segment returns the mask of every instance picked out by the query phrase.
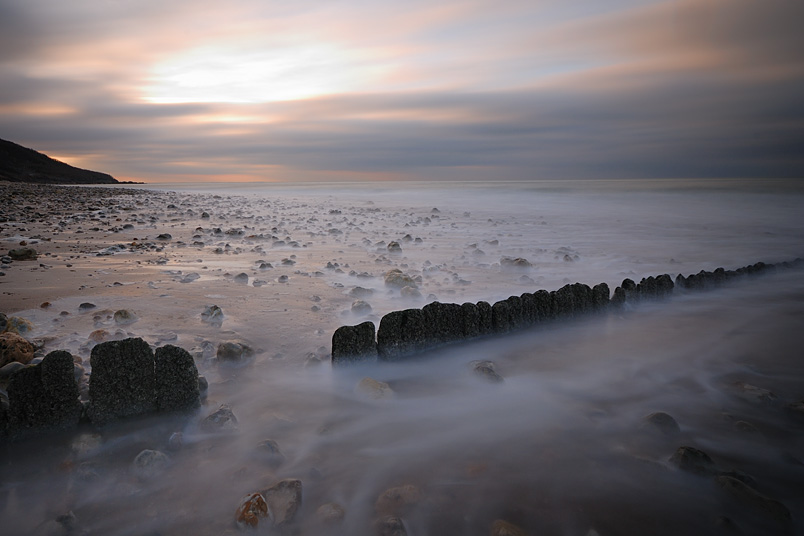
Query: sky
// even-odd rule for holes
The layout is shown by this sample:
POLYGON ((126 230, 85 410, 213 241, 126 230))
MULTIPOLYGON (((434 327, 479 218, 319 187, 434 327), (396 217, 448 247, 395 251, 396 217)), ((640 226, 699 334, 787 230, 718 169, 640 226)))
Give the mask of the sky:
POLYGON ((0 0, 0 136, 77 166, 110 173, 118 179, 151 182, 250 181, 520 180, 622 178, 804 178, 804 2, 797 0, 523 0, 492 1, 372 0, 217 1, 197 0, 0 0))

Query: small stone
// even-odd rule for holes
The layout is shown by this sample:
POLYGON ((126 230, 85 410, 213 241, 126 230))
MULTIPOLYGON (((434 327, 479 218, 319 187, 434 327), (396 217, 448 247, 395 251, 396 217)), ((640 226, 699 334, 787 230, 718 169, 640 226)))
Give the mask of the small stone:
POLYGON ((496 383, 504 382, 504 378, 495 371, 495 363, 492 361, 473 361, 471 364, 473 372, 489 382, 496 383))
POLYGON ((114 313, 114 320, 117 325, 127 325, 137 322, 138 318, 136 314, 129 310, 123 309, 124 310, 119 310, 114 313))
POLYGON ((219 361, 239 362, 254 355, 254 350, 249 345, 242 341, 225 341, 218 345, 216 356, 219 361))
POLYGON ((766 389, 762 388, 740 381, 733 383, 737 395, 750 402, 770 405, 775 403, 778 397, 772 392, 766 389))
POLYGON ((345 516, 345 509, 339 504, 333 502, 324 504, 318 507, 316 511, 316 518, 322 523, 326 525, 333 525, 341 523, 345 516))
POLYGON ((532 263, 526 259, 522 258, 502 257, 500 260, 500 266, 505 268, 512 269, 528 269, 532 267, 532 263))
POLYGON ((240 273, 233 277, 234 282, 238 284, 247 285, 249 280, 249 278, 248 274, 244 273, 240 273))
POLYGON ((223 404, 216 411, 205 418, 201 423, 201 428, 207 431, 236 431, 238 428, 238 420, 228 405, 223 404))
POLYGON ((209 324, 217 327, 221 326, 224 319, 224 315, 222 310, 219 306, 215 305, 205 306, 205 310, 201 313, 201 317, 202 321, 209 324))
POLYGON ((181 431, 172 433, 168 440, 168 449, 172 451, 180 451, 183 447, 183 435, 181 431))
POLYGON ((281 451, 276 441, 272 439, 267 439, 260 442, 257 446, 259 457, 267 463, 270 467, 277 468, 285 462, 285 456, 281 451))
POLYGON ((257 529, 261 519, 266 518, 270 521, 272 521, 268 507, 264 497, 259 493, 251 493, 242 498, 236 510, 235 519, 238 528, 243 529, 257 529))
POLYGON ((380 494, 375 502, 375 510, 378 515, 402 515, 408 512, 422 500, 422 494, 419 488, 413 485, 408 484, 402 486, 390 488, 380 494))
POLYGON ((20 248, 12 249, 8 251, 8 255, 12 260, 17 261, 37 260, 37 252, 33 248, 25 247, 20 248))
POLYGON ((788 524, 791 519, 791 514, 788 508, 782 503, 776 500, 766 496, 753 489, 741 481, 730 476, 721 475, 715 479, 716 483, 725 491, 742 503, 761 511, 776 521, 788 524))
POLYGON ((400 295, 404 298, 411 299, 415 299, 423 297, 421 293, 416 287, 410 286, 406 286, 400 289, 400 295))
POLYGON ((139 477, 145 479, 149 479, 154 478, 162 474, 169 465, 170 461, 169 457, 161 451, 146 449, 138 454, 134 460, 132 468, 135 474, 139 477))
POLYGON ((355 300, 351 306, 351 313, 358 315, 364 315, 368 314, 373 310, 370 304, 362 300, 355 300))
POLYGON ((156 238, 156 240, 165 241, 169 241, 172 239, 172 235, 168 233, 160 233, 156 238))
POLYGON ((392 253, 399 253, 403 250, 402 249, 399 243, 395 241, 391 241, 387 246, 387 250, 392 253))
POLYGON ((355 298, 360 299, 370 297, 375 293, 372 289, 365 288, 357 286, 353 288, 349 291, 349 295, 355 298))
POLYGON ((394 516, 384 516, 376 521, 374 524, 374 529, 376 536, 407 536, 407 532, 401 518, 394 516))
POLYGON ((11 361, 0 368, 0 384, 6 383, 10 380, 12 376, 20 370, 26 368, 26 365, 20 362, 16 361, 11 361))
POLYGON ((365 377, 357 385, 353 391, 357 394, 375 400, 388 399, 392 397, 394 393, 389 384, 375 380, 369 377, 365 377))
POLYGON ((80 304, 78 308, 80 312, 87 311, 93 309, 97 307, 95 304, 89 302, 85 302, 80 304))
POLYGON ((90 333, 87 340, 97 343, 105 342, 111 338, 111 334, 107 330, 103 329, 97 329, 90 333))
POLYGON ((490 531, 490 536, 526 536, 525 531, 516 525, 500 519, 496 519, 492 524, 490 531))
POLYGON ((704 452, 698 449, 691 447, 683 446, 678 448, 669 461, 679 469, 699 475, 715 475, 718 471, 716 466, 712 459, 704 452))
POLYGON ((386 286, 402 289, 402 288, 407 286, 417 288, 416 283, 413 278, 398 269, 392 269, 384 274, 384 281, 386 286))
POLYGON ((643 425, 654 428, 666 436, 674 436, 680 434, 680 428, 676 420, 670 415, 664 412, 654 412, 643 418, 643 425))

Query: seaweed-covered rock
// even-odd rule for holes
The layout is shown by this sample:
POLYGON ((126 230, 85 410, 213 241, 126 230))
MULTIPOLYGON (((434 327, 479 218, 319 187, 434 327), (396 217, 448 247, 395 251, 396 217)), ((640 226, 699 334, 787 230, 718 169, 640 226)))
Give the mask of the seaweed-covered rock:
POLYGON ((479 317, 479 326, 481 335, 487 335, 493 333, 493 318, 492 307, 487 301, 478 301, 476 306, 479 317))
POLYGON ((425 318, 425 321, 429 328, 428 343, 429 346, 435 346, 460 340, 464 338, 464 326, 461 306, 457 304, 447 303, 433 302, 423 307, 422 312, 425 318))
POLYGON ((129 338, 118 341, 110 341, 98 344, 92 350, 90 361, 92 370, 89 385, 89 401, 88 414, 93 423, 102 424, 121 418, 150 412, 156 410, 154 355, 149 345, 141 338, 129 338))
POLYGON ((609 286, 605 283, 601 283, 592 287, 592 304, 594 310, 603 310, 608 307, 610 299, 610 291, 609 286))
POLYGON ((81 415, 82 406, 79 400, 79 390, 74 377, 74 365, 72 355, 65 351, 54 351, 45 356, 40 364, 23 368, 15 373, 11 378, 8 387, 9 406, 8 417, 9 432, 13 436, 22 436, 49 430, 69 428, 77 425, 81 415))
POLYGON ((407 355, 422 351, 427 348, 429 329, 426 322, 425 316, 420 309, 408 309, 400 311, 395 311, 382 316, 377 334, 377 348, 379 360, 390 361, 399 359, 407 355))
POLYGON ((339 365, 374 359, 377 355, 377 344, 375 340, 375 327, 372 322, 368 321, 354 326, 343 326, 337 329, 333 335, 332 342, 332 361, 333 365, 339 365))
POLYGON ((190 410, 200 406, 200 396, 198 372, 192 356, 182 348, 171 345, 167 345, 157 349, 155 353, 155 392, 157 409, 161 411, 177 411, 190 410))

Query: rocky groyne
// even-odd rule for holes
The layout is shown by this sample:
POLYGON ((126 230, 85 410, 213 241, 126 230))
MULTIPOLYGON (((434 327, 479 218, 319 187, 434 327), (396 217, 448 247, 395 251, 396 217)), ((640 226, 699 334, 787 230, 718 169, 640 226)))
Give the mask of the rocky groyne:
POLYGON ((484 301, 459 304, 433 302, 419 309, 409 309, 390 312, 382 317, 377 329, 371 321, 349 326, 342 326, 335 331, 332 338, 332 364, 339 365, 372 360, 393 361, 447 344, 487 336, 503 334, 544 323, 622 307, 627 303, 666 298, 677 291, 681 292, 711 289, 737 279, 781 269, 804 267, 804 260, 799 258, 793 261, 771 264, 761 262, 734 270, 716 269, 686 276, 680 274, 674 279, 668 274, 644 278, 638 283, 626 278, 612 293, 605 282, 592 287, 581 283, 568 284, 555 291, 540 290, 515 296, 490 304, 484 301))
POLYGON ((158 348, 155 353, 145 341, 139 338, 130 338, 122 340, 100 343, 92 349, 90 361, 92 372, 89 378, 89 398, 85 403, 81 403, 73 357, 68 351, 51 351, 36 365, 21 366, 11 376, 7 386, 8 399, 0 403, 0 437, 18 439, 48 431, 75 428, 81 421, 101 426, 123 418, 159 412, 188 411, 200 406, 199 375, 192 356, 184 348, 168 345, 158 348))

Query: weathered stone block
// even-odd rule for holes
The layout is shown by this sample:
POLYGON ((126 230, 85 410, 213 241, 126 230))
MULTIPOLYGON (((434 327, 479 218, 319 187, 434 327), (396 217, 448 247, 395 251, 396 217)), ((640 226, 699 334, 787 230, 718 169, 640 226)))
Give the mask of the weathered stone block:
POLYGON ((429 330, 423 312, 419 309, 409 309, 389 313, 382 317, 377 334, 377 348, 379 360, 392 361, 413 353, 419 352, 427 348, 429 330))
POLYGON ((88 415, 95 424, 103 424, 116 419, 150 412, 156 410, 154 355, 149 345, 141 338, 130 338, 125 340, 104 342, 95 346, 92 351, 90 361, 92 370, 89 386, 89 402, 88 415))
POLYGON ((155 387, 156 403, 158 411, 182 411, 194 409, 200 406, 200 396, 198 376, 198 371, 192 356, 182 348, 171 345, 167 345, 157 349, 155 353, 155 387))

